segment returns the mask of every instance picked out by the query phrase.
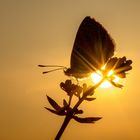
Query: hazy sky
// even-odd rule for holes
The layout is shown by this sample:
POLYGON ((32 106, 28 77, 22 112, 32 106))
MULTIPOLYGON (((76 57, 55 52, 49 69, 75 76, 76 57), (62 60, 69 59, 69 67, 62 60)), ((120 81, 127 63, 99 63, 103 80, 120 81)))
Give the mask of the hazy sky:
POLYGON ((85 111, 85 116, 101 116, 104 118, 95 124, 81 124, 73 121, 71 121, 62 138, 62 140, 129 140, 140 140, 140 86, 139 82, 140 76, 140 22, 140 0, 56 0, 36 0, 32 1, 28 0, 0 0, 0 7, 0 79, 0 140, 53 140, 63 121, 63 117, 58 117, 45 110, 44 106, 50 106, 46 98, 46 94, 52 97, 62 104, 62 99, 66 96, 64 92, 60 90, 59 83, 67 78, 62 71, 57 72, 46 75, 42 75, 41 72, 45 70, 36 66, 39 64, 59 64, 69 67, 70 57, 71 52, 76 33, 79 25, 85 16, 91 16, 104 25, 114 40, 116 45, 116 56, 127 56, 128 58, 133 60, 133 69, 130 73, 125 81, 125 86, 122 90, 114 88, 114 87, 104 90, 100 88, 96 91, 97 100, 90 103, 86 102, 81 106, 85 111))

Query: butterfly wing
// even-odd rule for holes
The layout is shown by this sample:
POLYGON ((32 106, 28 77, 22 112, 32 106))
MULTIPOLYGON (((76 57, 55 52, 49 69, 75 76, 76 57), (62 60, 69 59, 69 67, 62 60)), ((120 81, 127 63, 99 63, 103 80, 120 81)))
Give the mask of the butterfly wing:
POLYGON ((111 38, 107 32, 101 24, 93 19, 87 16, 82 22, 78 30, 75 40, 71 56, 71 66, 68 70, 66 74, 74 76, 78 78, 84 77, 90 74, 90 73, 99 69, 106 63, 108 59, 112 57, 114 53, 114 47, 115 49, 113 42, 111 38))

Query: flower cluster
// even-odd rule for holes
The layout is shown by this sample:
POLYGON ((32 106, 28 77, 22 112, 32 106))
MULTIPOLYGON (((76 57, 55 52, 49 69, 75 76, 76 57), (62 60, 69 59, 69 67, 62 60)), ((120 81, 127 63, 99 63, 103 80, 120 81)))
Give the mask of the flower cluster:
POLYGON ((115 81, 116 76, 120 78, 126 78, 126 75, 128 71, 132 69, 131 63, 132 65, 132 60, 127 60, 125 56, 121 58, 114 57, 109 59, 110 60, 106 63, 105 67, 106 68, 102 70, 102 73, 103 77, 107 77, 106 78, 110 83, 116 87, 121 88, 124 86, 116 82, 115 81))
POLYGON ((70 96, 73 94, 77 95, 75 96, 80 96, 80 94, 82 91, 82 87, 79 86, 71 83, 73 82, 70 80, 66 80, 65 83, 63 82, 60 83, 61 90, 62 89, 66 92, 68 92, 66 93, 70 96))
MULTIPOLYGON (((64 116, 71 115, 71 118, 78 122, 83 123, 94 123, 102 118, 100 117, 80 117, 77 115, 85 113, 84 112, 83 110, 79 109, 78 108, 78 107, 73 109, 70 107, 71 103, 70 101, 65 101, 67 100, 63 99, 63 106, 58 105, 58 103, 50 97, 48 95, 47 98, 50 104, 53 108, 53 109, 46 107, 44 108, 46 109, 52 113, 53 113, 60 116, 64 116)), ((71 99, 73 95, 77 96, 79 99, 78 103, 79 102, 81 102, 81 100, 92 101, 96 99, 97 98, 90 97, 93 95, 94 91, 95 90, 91 90, 91 87, 87 87, 87 84, 83 84, 83 86, 78 86, 80 85, 73 84, 71 80, 66 80, 65 82, 61 82, 60 85, 60 86, 67 94, 70 98, 68 99, 71 99)))
POLYGON ((114 74, 119 77, 121 78, 125 78, 126 76, 126 72, 132 69, 131 63, 132 65, 132 60, 127 60, 125 56, 121 58, 114 57, 110 59, 107 63, 105 68, 106 68, 107 71, 113 70, 113 74, 114 74))

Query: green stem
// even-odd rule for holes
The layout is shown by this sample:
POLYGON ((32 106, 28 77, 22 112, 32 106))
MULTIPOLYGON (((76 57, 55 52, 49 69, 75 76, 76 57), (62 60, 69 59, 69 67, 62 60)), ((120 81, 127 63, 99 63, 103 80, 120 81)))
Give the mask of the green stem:
MULTIPOLYGON (((68 124, 72 118, 75 111, 78 107, 84 100, 89 94, 90 93, 99 86, 100 86, 100 84, 105 80, 105 76, 103 79, 102 77, 102 80, 95 85, 93 86, 89 89, 83 94, 82 99, 81 97, 79 101, 78 101, 70 112, 68 112, 60 129, 55 138, 55 140, 59 140, 62 135, 68 124)), ((71 101, 72 96, 70 99, 69 105, 71 101)))

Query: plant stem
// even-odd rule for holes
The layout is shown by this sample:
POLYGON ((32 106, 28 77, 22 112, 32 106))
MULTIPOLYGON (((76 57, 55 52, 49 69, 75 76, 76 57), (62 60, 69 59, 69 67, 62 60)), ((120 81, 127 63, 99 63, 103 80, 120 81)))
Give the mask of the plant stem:
MULTIPOLYGON (((81 97, 79 101, 78 101, 70 112, 68 112, 60 129, 55 138, 55 140, 59 140, 67 126, 71 119, 72 119, 73 115, 73 114, 78 107, 84 100, 89 94, 90 93, 99 86, 100 86, 100 84, 105 80, 105 76, 104 78, 102 78, 100 82, 99 82, 95 85, 91 87, 91 88, 86 91, 82 97, 82 99, 81 97)), ((70 105, 72 97, 71 97, 69 102, 69 106, 70 105)))
POLYGON ((74 112, 82 102, 88 95, 90 93, 99 86, 101 85, 101 83, 105 80, 105 76, 104 78, 102 78, 100 82, 97 83, 97 84, 93 86, 85 92, 83 97, 76 103, 72 110, 74 112))
MULTIPOLYGON (((58 133, 55 138, 55 140, 59 140, 64 131, 72 117, 71 117, 70 113, 71 115, 70 111, 66 116, 62 125, 58 133)), ((72 98, 73 95, 72 94, 69 98, 68 108, 70 106, 72 98)))
POLYGON ((69 115, 68 114, 65 118, 63 123, 58 133, 55 138, 55 140, 59 140, 63 133, 65 129, 70 121, 72 117, 69 115))

